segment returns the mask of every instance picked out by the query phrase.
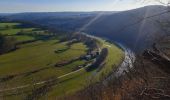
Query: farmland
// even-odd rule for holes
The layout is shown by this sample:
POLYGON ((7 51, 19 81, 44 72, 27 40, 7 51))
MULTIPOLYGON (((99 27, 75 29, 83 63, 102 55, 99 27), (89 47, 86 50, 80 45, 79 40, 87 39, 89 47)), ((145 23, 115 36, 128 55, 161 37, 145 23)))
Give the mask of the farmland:
POLYGON ((101 43, 100 49, 107 48, 109 54, 106 56, 105 63, 100 69, 101 70, 96 69, 91 71, 87 71, 86 68, 95 60, 93 59, 88 60, 84 59, 79 59, 83 56, 86 55, 89 49, 90 49, 85 43, 81 41, 69 44, 70 40, 62 42, 60 41, 60 37, 56 35, 55 36, 51 36, 49 31, 38 28, 32 27, 21 27, 22 23, 0 23, 0 33, 6 37, 10 37, 15 39, 17 49, 0 55, 0 93, 5 99, 14 100, 22 99, 30 97, 38 99, 44 99, 44 96, 49 98, 49 99, 53 99, 60 96, 67 95, 71 94, 83 88, 87 85, 89 77, 90 78, 94 75, 94 82, 98 81, 98 78, 102 75, 106 75, 112 72, 113 68, 117 66, 121 63, 123 56, 123 51, 115 46, 115 45, 107 42, 101 39, 96 40, 101 43), (43 90, 39 94, 38 90, 43 88, 43 90), (43 96, 38 96, 40 95, 45 95, 43 96))

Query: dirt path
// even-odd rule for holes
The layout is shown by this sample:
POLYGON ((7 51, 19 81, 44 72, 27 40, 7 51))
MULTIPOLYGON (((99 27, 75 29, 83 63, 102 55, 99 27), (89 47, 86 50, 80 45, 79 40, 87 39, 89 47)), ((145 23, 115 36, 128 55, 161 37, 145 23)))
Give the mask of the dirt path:
POLYGON ((84 69, 85 68, 86 68, 92 64, 87 64, 85 67, 81 68, 80 69, 66 74, 58 77, 55 79, 44 81, 39 82, 32 84, 28 84, 16 87, 4 89, 0 90, 0 94, 2 92, 10 91, 14 90, 21 89, 29 87, 33 85, 40 85, 44 84, 53 80, 57 80, 70 75, 78 72, 84 69))

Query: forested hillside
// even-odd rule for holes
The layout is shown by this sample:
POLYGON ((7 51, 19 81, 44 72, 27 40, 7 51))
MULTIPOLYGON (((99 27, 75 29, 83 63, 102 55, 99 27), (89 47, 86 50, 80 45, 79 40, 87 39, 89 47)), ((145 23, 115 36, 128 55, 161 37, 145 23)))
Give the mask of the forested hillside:
POLYGON ((79 30, 84 31, 90 34, 99 36, 111 39, 111 40, 119 42, 128 46, 132 49, 136 51, 141 51, 145 48, 149 47, 157 38, 164 35, 160 26, 161 26, 160 22, 165 21, 169 15, 164 13, 162 13, 166 11, 166 7, 162 6, 146 6, 146 7, 134 9, 133 10, 118 12, 76 12, 50 13, 22 13, 10 15, 3 17, 3 20, 7 20, 9 21, 13 20, 30 22, 53 28, 64 31, 70 32, 79 31, 79 30), (153 15, 158 15, 161 14, 161 16, 155 16, 153 15), (151 17, 152 15, 152 18, 148 18, 146 17, 151 17))

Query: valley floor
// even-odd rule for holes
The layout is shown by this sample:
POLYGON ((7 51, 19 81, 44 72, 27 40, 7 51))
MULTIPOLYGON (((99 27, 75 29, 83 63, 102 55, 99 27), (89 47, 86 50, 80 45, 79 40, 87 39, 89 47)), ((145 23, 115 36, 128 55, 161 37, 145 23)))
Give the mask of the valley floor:
POLYGON ((92 66, 92 64, 95 59, 90 60, 80 59, 80 57, 86 55, 89 48, 82 42, 70 43, 70 41, 60 42, 60 37, 52 36, 51 33, 46 30, 39 29, 35 28, 19 28, 20 23, 4 23, 0 25, 0 31, 5 37, 14 38, 16 39, 17 49, 13 51, 8 52, 4 54, 0 55, 0 97, 5 100, 34 99, 52 99, 57 98, 61 96, 68 95, 80 90, 87 86, 88 84, 92 84, 98 81, 103 77, 105 77, 114 69, 121 63, 123 56, 123 51, 119 48, 112 44, 105 41, 106 40, 98 39, 100 43, 100 49, 107 48, 108 54, 102 66, 91 71, 87 71, 87 67, 92 66), (90 81, 93 80, 93 82, 90 81))

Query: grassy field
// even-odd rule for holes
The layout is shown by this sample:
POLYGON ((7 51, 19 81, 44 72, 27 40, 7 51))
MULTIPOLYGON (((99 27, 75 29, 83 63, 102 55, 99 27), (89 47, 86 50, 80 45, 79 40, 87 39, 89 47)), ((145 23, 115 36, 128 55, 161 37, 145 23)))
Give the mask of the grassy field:
MULTIPOLYGON (((17 42, 21 42, 33 40, 36 38, 34 37, 29 35, 29 33, 35 33, 40 31, 36 31, 35 32, 36 28, 30 28, 32 27, 26 28, 22 28, 17 25, 22 25, 19 23, 0 23, 0 33, 3 35, 7 35, 15 38, 17 42), (21 32, 25 34, 22 35, 15 35, 18 33, 21 32)), ((41 32, 44 32, 42 29, 41 32)))
MULTIPOLYGON (((47 95, 49 100, 53 100, 58 96, 71 94, 75 92, 76 91, 80 90, 84 88, 91 83, 93 83, 99 81, 100 78, 107 75, 112 72, 113 69, 116 69, 113 67, 117 67, 120 64, 122 60, 124 55, 122 50, 118 48, 113 44, 111 44, 101 39, 98 40, 102 43, 102 47, 100 48, 107 48, 109 52, 109 53, 105 61, 106 64, 104 65, 102 69, 94 75, 94 73, 96 73, 96 70, 90 72, 86 72, 85 68, 78 73, 74 73, 73 75, 66 77, 63 79, 61 80, 64 81, 58 84, 60 85, 55 85, 52 90, 47 95)), ((43 99, 42 97, 41 99, 43 99)))
POLYGON ((5 35, 14 35, 19 32, 22 31, 26 32, 30 32, 35 28, 9 28, 11 29, 7 29, 1 30, 1 33, 5 35))
POLYGON ((17 42, 30 41, 36 39, 34 37, 25 35, 21 35, 23 36, 13 36, 17 41, 17 42))
POLYGON ((100 40, 103 45, 102 44, 102 48, 107 48, 109 53, 108 54, 108 55, 105 61, 105 64, 102 68, 98 73, 96 76, 97 77, 96 79, 98 80, 102 78, 100 77, 104 77, 106 76, 110 73, 111 73, 114 68, 115 70, 115 67, 119 66, 119 64, 123 61, 124 55, 123 51, 119 48, 114 45, 114 44, 107 42, 106 41, 99 38, 99 42, 100 40))
MULTIPOLYGON (((25 73, 28 73, 32 71, 48 67, 52 67, 50 68, 45 70, 39 71, 41 72, 34 74, 36 75, 30 75, 29 77, 33 77, 36 79, 34 80, 40 81, 39 75, 41 78, 41 80, 48 78, 48 73, 50 72, 50 76, 54 75, 57 76, 65 74, 71 71, 72 71, 72 69, 78 65, 82 63, 82 61, 78 61, 74 63, 67 66, 56 68, 54 67, 56 63, 64 61, 67 61, 68 59, 72 59, 81 55, 85 54, 86 48, 82 43, 75 44, 67 51, 63 53, 57 54, 54 52, 55 50, 65 48, 65 43, 61 44, 56 44, 57 41, 55 40, 50 40, 46 42, 41 41, 37 41, 37 42, 35 45, 34 43, 26 44, 29 46, 25 46, 13 52, 6 54, 0 56, 0 65, 1 63, 0 72, 0 76, 13 75, 25 73), (78 49, 80 47, 83 49, 80 51, 78 51, 74 49, 78 49), (43 76, 45 75, 47 75, 47 76, 43 76)), ((25 78, 26 80, 27 78, 27 77, 25 78)), ((17 85, 19 85, 18 82, 17 85)))
POLYGON ((20 25, 20 23, 0 23, 0 28, 4 28, 8 27, 11 28, 17 26, 15 25, 20 25))
MULTIPOLYGON (((101 44, 101 48, 108 48, 109 53, 105 60, 105 64, 99 72, 93 76, 97 69, 88 73, 84 67, 76 72, 61 78, 57 78, 74 71, 78 67, 88 62, 84 60, 77 60, 64 66, 58 67, 54 66, 58 63, 71 60, 86 54, 88 49, 87 46, 80 42, 72 44, 68 49, 68 41, 60 43, 58 38, 49 38, 45 40, 37 39, 36 32, 40 34, 45 34, 44 30, 35 31, 36 28, 21 28, 16 26, 20 23, 0 23, 0 33, 9 36, 16 38, 17 42, 21 42, 26 41, 35 40, 37 41, 22 44, 18 45, 18 49, 14 51, 10 52, 6 54, 0 55, 0 90, 13 88, 14 87, 23 86, 27 84, 33 84, 39 82, 45 81, 51 79, 57 79, 57 84, 51 86, 51 89, 43 96, 38 99, 45 99, 45 97, 52 100, 59 96, 71 94, 87 86, 89 82, 89 78, 93 77, 95 83, 102 75, 106 75, 113 71, 114 67, 121 63, 124 54, 122 50, 118 48, 114 45, 107 42, 101 39, 98 39, 101 44), (16 35, 22 30, 24 30, 26 34, 16 35), (10 29, 1 29, 1 27, 5 27, 7 24, 10 29), (56 53, 57 50, 65 50, 62 52, 56 53), (33 33, 35 35, 29 35, 33 33), (5 80, 1 79, 5 78, 5 80)), ((35 87, 30 87, 17 90, 13 91, 7 91, 3 93, 3 95, 9 95, 4 98, 6 99, 12 100, 17 100, 25 98, 34 90, 44 85, 42 84, 35 87), (22 94, 8 96, 12 93, 21 93, 18 91, 27 91, 22 94)))

